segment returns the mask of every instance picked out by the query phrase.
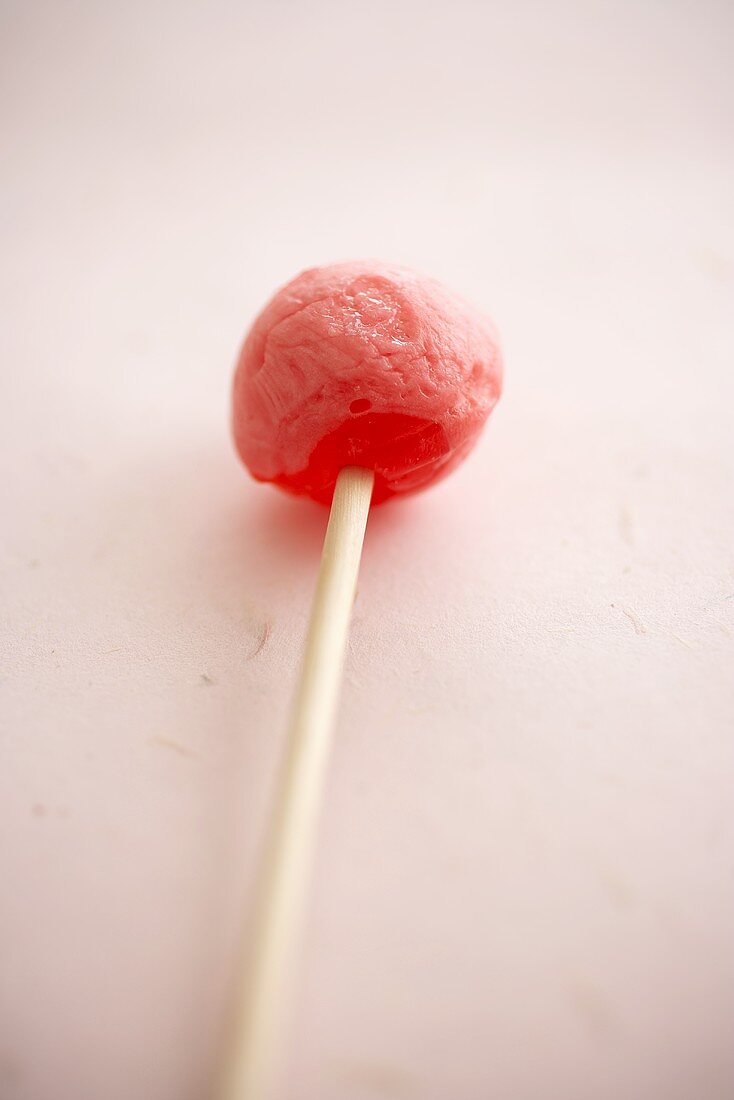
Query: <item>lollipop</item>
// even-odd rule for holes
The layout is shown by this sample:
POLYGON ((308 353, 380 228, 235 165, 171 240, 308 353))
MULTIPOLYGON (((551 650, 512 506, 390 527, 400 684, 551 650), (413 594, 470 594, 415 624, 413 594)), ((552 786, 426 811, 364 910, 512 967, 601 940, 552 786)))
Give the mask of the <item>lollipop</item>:
POLYGON ((271 1096, 287 970, 307 883, 332 723, 336 708, 350 615, 369 508, 398 495, 422 490, 448 473, 470 452, 501 392, 502 362, 496 333, 490 321, 437 282, 401 267, 371 262, 351 262, 306 270, 277 292, 256 319, 244 343, 235 374, 233 393, 233 432, 239 455, 254 477, 331 506, 318 581, 262 879, 251 960, 240 989, 232 1043, 223 1077, 222 1100, 265 1100, 271 1096))
POLYGON ((374 471, 373 505, 397 494, 422 489, 454 468, 473 446, 501 391, 501 363, 496 334, 490 322, 438 283, 399 267, 360 261, 307 270, 277 292, 253 324, 242 351, 234 382, 233 423, 237 450, 254 477, 330 504, 338 474, 344 466, 355 465, 374 471))

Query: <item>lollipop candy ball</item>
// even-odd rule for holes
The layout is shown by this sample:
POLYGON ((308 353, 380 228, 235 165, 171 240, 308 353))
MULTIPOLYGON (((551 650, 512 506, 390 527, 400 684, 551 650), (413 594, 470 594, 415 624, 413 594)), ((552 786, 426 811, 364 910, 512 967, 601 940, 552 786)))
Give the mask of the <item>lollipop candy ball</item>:
POLYGON ((439 283, 401 267, 371 262, 350 262, 306 270, 275 294, 256 319, 243 346, 234 378, 233 427, 237 451, 254 477, 329 504, 339 470, 348 464, 375 470, 373 503, 424 488, 452 470, 471 450, 502 389, 502 361, 496 332, 490 321, 439 283))

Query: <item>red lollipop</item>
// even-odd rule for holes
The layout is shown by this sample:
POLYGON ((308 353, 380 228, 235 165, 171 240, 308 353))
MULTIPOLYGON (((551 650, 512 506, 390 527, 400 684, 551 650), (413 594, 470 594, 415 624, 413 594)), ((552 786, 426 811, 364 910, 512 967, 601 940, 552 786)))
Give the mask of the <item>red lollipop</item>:
POLYGON ((437 282, 401 267, 356 261, 306 270, 277 292, 256 319, 244 343, 234 381, 233 426, 238 452, 254 477, 329 504, 338 473, 344 466, 355 465, 375 471, 373 505, 397 494, 423 489, 452 470, 470 451, 500 394, 503 369, 496 334, 490 321, 437 282))
POLYGON ((495 331, 490 321, 436 282, 400 267, 355 261, 305 271, 276 293, 255 321, 245 341, 234 378, 233 429, 238 452, 254 477, 331 505, 318 582, 264 868, 250 963, 241 982, 232 1040, 222 1085, 221 1100, 269 1100, 276 1075, 277 1043, 289 962, 307 882, 322 786, 369 504, 425 488, 454 468, 469 453, 501 392, 502 362, 495 331))

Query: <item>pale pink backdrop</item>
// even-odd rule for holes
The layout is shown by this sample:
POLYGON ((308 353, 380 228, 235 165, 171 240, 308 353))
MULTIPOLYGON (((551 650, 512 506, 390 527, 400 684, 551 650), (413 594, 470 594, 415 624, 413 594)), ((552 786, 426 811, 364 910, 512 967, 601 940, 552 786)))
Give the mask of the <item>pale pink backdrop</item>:
POLYGON ((456 476, 426 496, 382 509, 370 520, 282 1100, 728 1100, 734 1093, 734 978, 731 811, 734 624, 732 452, 734 277, 731 4, 710 2, 310 3, 15 3, 2 3, 0 270, 3 639, 1 840, 0 1095, 5 1100, 206 1100, 237 931, 243 923, 322 537, 324 512, 250 483, 235 461, 226 428, 230 368, 246 324, 274 286, 308 264, 367 254, 415 265, 441 277, 491 310, 505 338, 508 388, 482 447, 456 476))

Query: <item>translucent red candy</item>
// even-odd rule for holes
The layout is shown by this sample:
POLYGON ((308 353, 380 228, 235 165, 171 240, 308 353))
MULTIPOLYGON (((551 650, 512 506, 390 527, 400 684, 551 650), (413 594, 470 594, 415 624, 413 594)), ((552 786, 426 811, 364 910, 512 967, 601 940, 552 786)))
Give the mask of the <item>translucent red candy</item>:
POLYGON ((437 282, 401 267, 354 261, 307 270, 277 292, 256 319, 243 346, 233 382, 233 430, 238 453, 255 478, 273 482, 287 490, 329 504, 339 470, 347 464, 375 470, 374 504, 396 494, 421 490, 453 469, 471 449, 501 392, 502 362, 496 332, 490 321, 437 282))

